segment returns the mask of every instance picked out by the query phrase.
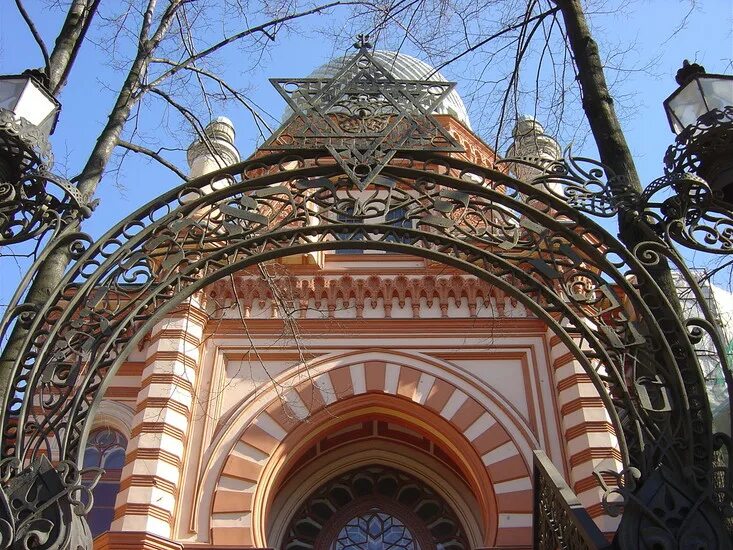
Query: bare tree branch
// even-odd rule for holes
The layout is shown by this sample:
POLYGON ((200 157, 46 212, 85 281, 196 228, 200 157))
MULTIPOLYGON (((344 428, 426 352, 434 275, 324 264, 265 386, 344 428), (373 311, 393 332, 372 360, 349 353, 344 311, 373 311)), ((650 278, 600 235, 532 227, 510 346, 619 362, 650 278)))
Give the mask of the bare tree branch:
POLYGON ((270 35, 265 32, 268 28, 274 27, 280 24, 310 15, 320 13, 332 7, 357 4, 361 2, 344 1, 338 0, 337 1, 326 4, 304 11, 281 17, 243 31, 225 39, 181 61, 177 66, 170 69, 162 74, 149 84, 152 87, 156 86, 166 79, 192 63, 211 54, 225 46, 248 36, 258 33, 264 33, 269 39, 274 40, 274 36, 270 35))
POLYGON ((157 152, 140 145, 122 140, 118 140, 118 144, 119 146, 134 152, 146 155, 155 160, 176 174, 184 181, 188 181, 188 176, 171 162, 164 158, 157 152))
POLYGON ((189 123, 197 135, 200 141, 204 143, 211 155, 218 160, 219 158, 208 136, 205 131, 204 125, 201 123, 193 112, 178 102, 169 94, 157 88, 148 88, 148 91, 162 98, 167 103, 180 113, 189 123))
MULTIPOLYGON (((192 64, 184 68, 189 71, 202 75, 216 82, 222 89, 228 92, 246 109, 250 112, 258 127, 261 137, 266 137, 260 128, 260 124, 264 125, 265 129, 271 134, 275 131, 265 120, 249 100, 240 92, 227 83, 223 78, 209 71, 196 66, 192 64)), ((151 62, 166 64, 175 66, 179 63, 166 59, 156 58, 151 62)))
POLYGON ((15 3, 18 10, 29 29, 33 37, 40 49, 44 60, 46 72, 48 73, 50 65, 50 61, 47 48, 35 25, 23 5, 21 0, 15 0, 15 3))
POLYGON ((525 28, 530 23, 537 20, 542 20, 548 16, 556 13, 560 9, 556 7, 530 18, 524 20, 520 23, 505 28, 498 32, 493 34, 461 52, 461 53, 435 67, 434 71, 429 74, 427 78, 431 77, 447 66, 468 54, 477 50, 491 41, 504 35, 512 31, 525 28))

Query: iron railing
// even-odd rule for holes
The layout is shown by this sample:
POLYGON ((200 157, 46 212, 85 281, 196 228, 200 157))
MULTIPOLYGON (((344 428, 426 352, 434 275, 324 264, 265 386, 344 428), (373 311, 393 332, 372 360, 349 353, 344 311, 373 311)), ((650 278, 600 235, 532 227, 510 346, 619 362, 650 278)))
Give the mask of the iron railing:
POLYGON ((542 450, 534 450, 534 511, 533 515, 534 535, 534 548, 538 550, 595 550, 610 549, 611 546, 547 455, 542 450))

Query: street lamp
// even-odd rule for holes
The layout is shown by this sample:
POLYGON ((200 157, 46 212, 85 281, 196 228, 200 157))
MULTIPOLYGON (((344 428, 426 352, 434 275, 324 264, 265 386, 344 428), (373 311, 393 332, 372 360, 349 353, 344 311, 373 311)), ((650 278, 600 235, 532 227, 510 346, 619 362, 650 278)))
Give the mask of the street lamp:
POLYGON ((675 77, 680 87, 663 102, 672 131, 677 134, 675 143, 668 148, 664 156, 665 174, 648 185, 637 202, 647 221, 661 237, 674 241, 688 248, 715 254, 733 254, 733 75, 707 74, 702 66, 685 61, 675 77))
POLYGON ((677 135, 676 143, 666 152, 665 163, 669 172, 691 172, 708 182, 715 198, 733 204, 733 75, 707 74, 703 66, 685 61, 675 77, 680 87, 663 102, 671 128, 677 135))
POLYGON ((53 132, 60 110, 60 104, 47 90, 43 83, 42 75, 38 72, 30 71, 21 75, 8 75, 0 76, 0 178, 6 181, 16 180, 27 170, 36 166, 49 167, 52 161, 48 140, 49 135, 53 132))
POLYGON ((60 104, 48 90, 46 86, 47 77, 41 71, 29 70, 20 75, 0 75, 0 246, 17 243, 41 236, 50 230, 58 229, 74 218, 83 218, 89 215, 93 206, 70 182, 51 173, 53 159, 48 139, 53 132, 60 112, 60 104))

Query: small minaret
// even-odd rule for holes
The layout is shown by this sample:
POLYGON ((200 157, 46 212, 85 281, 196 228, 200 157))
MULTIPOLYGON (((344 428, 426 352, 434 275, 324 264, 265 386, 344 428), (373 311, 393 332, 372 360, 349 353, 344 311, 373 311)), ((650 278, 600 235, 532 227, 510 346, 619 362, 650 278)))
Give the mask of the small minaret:
POLYGON ((193 179, 222 168, 238 163, 240 159, 239 153, 234 144, 235 132, 232 122, 227 117, 218 117, 206 126, 204 132, 209 139, 209 146, 200 139, 190 145, 187 151, 187 158, 190 169, 189 177, 193 179))
MULTIPOLYGON (((550 166, 552 162, 559 160, 562 156, 562 151, 557 141, 552 137, 546 134, 542 125, 531 116, 524 115, 518 118, 512 133, 514 140, 507 152, 507 158, 520 158, 539 166, 550 166)), ((514 162, 510 169, 519 180, 531 183, 539 176, 543 174, 542 170, 514 162)), ((551 184, 551 191, 558 193, 563 192, 558 184, 551 184)))

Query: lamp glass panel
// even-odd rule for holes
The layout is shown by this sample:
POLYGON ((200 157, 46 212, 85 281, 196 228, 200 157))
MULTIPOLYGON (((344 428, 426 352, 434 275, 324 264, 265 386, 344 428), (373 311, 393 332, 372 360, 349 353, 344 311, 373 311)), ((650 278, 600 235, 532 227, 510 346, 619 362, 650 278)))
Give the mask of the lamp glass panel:
POLYGON ((15 112, 15 108, 25 86, 27 79, 21 78, 15 79, 0 79, 0 108, 15 112))
POLYGON ((674 97, 670 99, 668 104, 672 115, 674 130, 677 133, 681 132, 684 128, 697 121, 700 115, 706 112, 705 104, 697 80, 693 80, 680 90, 674 97))
POLYGON ((707 106, 706 112, 713 109, 722 109, 728 106, 733 106, 733 79, 713 78, 701 78, 700 83, 707 106))
POLYGON ((16 115, 24 118, 36 126, 45 126, 45 122, 55 113, 56 105, 46 93, 37 87, 34 81, 29 80, 27 85, 24 89, 16 108, 16 115))

